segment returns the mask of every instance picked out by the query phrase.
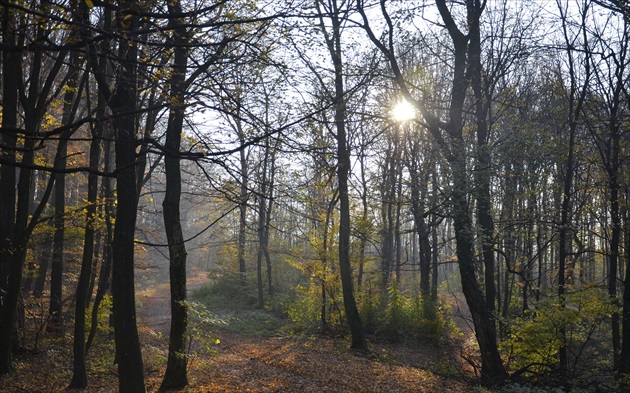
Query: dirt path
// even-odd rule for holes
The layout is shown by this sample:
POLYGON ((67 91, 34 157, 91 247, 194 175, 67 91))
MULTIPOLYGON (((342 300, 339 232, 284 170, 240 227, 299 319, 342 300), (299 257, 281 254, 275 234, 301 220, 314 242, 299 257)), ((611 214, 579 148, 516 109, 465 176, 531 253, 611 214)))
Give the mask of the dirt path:
MULTIPOLYGON (((141 326, 156 332, 167 336, 170 325, 170 289, 168 283, 156 283, 152 285, 147 285, 142 289, 137 292, 137 302, 139 305, 137 309, 137 315, 141 326)), ((188 292, 210 282, 206 272, 199 270, 192 270, 187 277, 187 288, 188 292)))
MULTIPOLYGON (((190 387, 185 392, 273 392, 277 393, 354 392, 471 392, 471 386, 466 384, 452 365, 454 351, 447 346, 413 342, 398 344, 371 340, 371 354, 356 353, 348 349, 349 339, 341 337, 313 336, 262 337, 239 333, 222 331, 208 334, 209 339, 219 338, 221 343, 211 346, 219 353, 216 357, 202 351, 190 354, 188 371, 190 387)), ((155 282, 165 279, 149 269, 141 282, 138 293, 138 314, 145 373, 148 391, 157 391, 165 372, 168 343, 169 311, 169 285, 155 282)), ((67 343, 52 339, 46 342, 39 353, 24 354, 18 363, 16 372, 0 381, 0 392, 65 392, 72 373, 72 352, 67 343)), ((102 342, 90 352, 89 388, 75 392, 117 392, 117 368, 113 361, 113 344, 110 338, 101 335, 102 342)), ((208 282, 207 274, 191 272, 188 289, 194 289, 208 282)))
MULTIPOLYGON (((344 339, 318 336, 300 337, 261 337, 222 331, 217 336, 221 343, 216 347, 219 356, 210 356, 206 354, 192 356, 189 362, 189 377, 191 392, 297 392, 301 393, 334 392, 465 392, 470 389, 449 365, 451 355, 447 349, 428 344, 406 344, 372 343, 372 355, 357 354, 347 349, 348 342, 344 339), (431 371, 441 369, 441 377, 431 371)), ((145 347, 145 356, 153 350, 164 354, 167 348, 170 312, 168 284, 155 284, 138 291, 138 314, 140 330, 145 347)), ((156 390, 163 375, 162 362, 156 367, 146 363, 147 381, 150 392, 156 390)), ((205 272, 191 272, 188 282, 188 289, 193 290, 209 281, 205 272)))

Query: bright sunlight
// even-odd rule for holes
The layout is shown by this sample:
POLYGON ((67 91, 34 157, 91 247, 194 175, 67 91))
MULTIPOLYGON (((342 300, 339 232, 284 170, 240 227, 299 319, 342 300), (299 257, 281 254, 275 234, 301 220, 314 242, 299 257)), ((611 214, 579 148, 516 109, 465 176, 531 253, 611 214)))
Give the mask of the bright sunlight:
POLYGON ((400 122, 410 120, 416 118, 416 110, 414 106, 403 98, 392 110, 392 115, 395 120, 400 122))

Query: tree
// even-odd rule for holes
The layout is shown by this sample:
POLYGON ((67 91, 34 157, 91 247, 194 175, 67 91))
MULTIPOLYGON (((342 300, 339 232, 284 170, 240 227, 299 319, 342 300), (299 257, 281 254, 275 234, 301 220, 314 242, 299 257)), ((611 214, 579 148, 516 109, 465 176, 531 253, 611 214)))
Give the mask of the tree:
MULTIPOLYGON (((49 307, 50 319, 46 328, 48 332, 61 332, 63 328, 63 276, 66 206, 66 179, 64 171, 67 167, 68 143, 74 130, 70 128, 61 133, 58 144, 58 154, 56 155, 55 166, 60 172, 55 175, 54 194, 55 231, 53 237, 53 250, 51 264, 50 295, 50 303, 49 307)), ((73 124, 79 106, 80 94, 79 81, 83 59, 77 50, 71 50, 68 57, 69 67, 65 92, 63 98, 63 105, 62 124, 73 124)), ((78 28, 72 28, 68 41, 68 45, 76 45, 80 39, 78 28)), ((73 18, 77 24, 82 23, 79 14, 85 8, 83 4, 73 4, 74 9, 81 7, 81 11, 75 11, 73 18)), ((82 86, 86 83, 82 81, 82 86)))
MULTIPOLYGON (((25 42, 17 38, 23 25, 18 25, 18 20, 23 24, 32 17, 36 22, 35 37, 28 37, 33 40, 57 39, 44 15, 50 11, 51 3, 41 2, 37 11, 16 9, 12 7, 5 7, 3 15, 3 41, 9 50, 3 52, 3 110, 2 115, 3 137, 3 153, 0 174, 0 185, 9 192, 3 192, 0 201, 0 213, 5 214, 0 227, 0 298, 0 348, 0 374, 8 373, 12 370, 11 355, 16 324, 18 305, 29 239, 50 196, 54 182, 54 175, 50 177, 46 188, 38 205, 30 215, 33 189, 31 185, 35 163, 35 140, 59 134, 68 129, 74 129, 76 125, 67 126, 47 132, 37 132, 44 115, 49 98, 58 94, 62 86, 54 85, 65 59, 68 50, 63 49, 51 63, 45 64, 43 49, 33 51, 30 66, 28 84, 25 82, 22 68, 25 42), (18 122, 20 103, 23 110, 23 129, 18 122), (15 153, 19 151, 23 154, 19 163, 15 153), (22 167, 17 176, 17 167, 22 167), (21 146, 17 146, 20 139, 21 146)), ((42 168, 54 172, 59 169, 54 166, 42 168)))
POLYGON ((184 26, 186 21, 178 17, 182 12, 182 6, 179 0, 168 2, 168 10, 170 15, 169 26, 172 30, 172 45, 174 50, 170 83, 170 110, 166 134, 165 148, 168 153, 165 158, 166 187, 163 205, 163 211, 164 223, 169 246, 169 263, 171 298, 171 325, 169 339, 169 348, 167 368, 159 390, 180 389, 188 385, 187 372, 186 338, 187 322, 186 281, 186 258, 187 254, 180 217, 181 179, 180 159, 179 155, 186 107, 184 100, 186 89, 185 79, 187 70, 189 37, 187 30, 184 26))
POLYGON ((476 277, 476 266, 474 229, 468 195, 471 190, 468 178, 466 144, 463 133, 464 121, 465 101, 470 84, 469 73, 481 71, 475 66, 474 56, 478 56, 477 47, 469 41, 479 35, 481 17, 486 2, 471 0, 465 2, 465 12, 468 31, 464 32, 460 29, 450 9, 444 0, 436 0, 437 9, 450 38, 453 51, 451 93, 447 112, 439 115, 431 112, 426 101, 415 97, 403 74, 393 45, 395 29, 384 0, 379 3, 386 25, 385 42, 381 41, 372 29, 362 0, 357 3, 363 18, 363 27, 371 40, 381 51, 392 68, 395 80, 407 100, 417 107, 423 118, 425 126, 436 140, 450 166, 453 186, 451 195, 452 214, 454 223, 458 262, 460 271, 462 288, 472 316, 476 336, 480 349, 482 365, 481 374, 483 383, 493 384, 506 379, 506 373, 498 351, 494 316, 485 299, 476 277))
POLYGON ((334 92, 332 97, 334 110, 335 136, 337 143, 337 176, 340 208, 339 241, 339 262, 345 311, 352 335, 352 348, 364 350, 368 348, 363 328, 354 297, 354 289, 350 256, 350 236, 351 230, 348 180, 351 167, 350 154, 346 132, 346 92, 344 86, 343 51, 341 40, 343 18, 347 11, 342 9, 343 5, 336 0, 321 1, 317 0, 316 5, 320 26, 334 68, 334 92), (326 25, 328 19, 330 27, 326 25))
MULTIPOLYGON (((98 68, 97 51, 93 44, 89 47, 88 60, 98 84, 99 92, 104 95, 113 114, 112 124, 115 138, 114 144, 116 157, 116 195, 117 205, 112 247, 112 274, 113 316, 120 391, 145 392, 143 362, 137 328, 135 305, 134 272, 134 237, 138 203, 136 167, 136 126, 137 90, 138 43, 133 39, 137 34, 140 24, 140 17, 137 12, 143 5, 132 0, 121 0, 116 15, 116 29, 123 33, 118 36, 118 51, 119 71, 116 75, 114 91, 110 90, 108 82, 98 68)), ((91 42, 87 32, 82 36, 86 42, 91 42)))
MULTIPOLYGON (((69 386, 73 388, 86 388, 88 383, 86 365, 86 349, 85 330, 86 312, 88 300, 91 296, 89 289, 93 264, 95 237, 95 230, 97 215, 98 176, 94 173, 98 170, 100 158, 102 131, 103 123, 99 123, 92 126, 89 153, 89 168, 94 171, 88 174, 88 188, 85 212, 85 224, 84 243, 80 273, 75 293, 75 316, 73 344, 73 375, 69 386)), ((82 3, 77 6, 77 14, 76 20, 79 25, 87 20, 88 12, 87 5, 82 3)), ((103 115, 105 103, 98 98, 97 113, 103 115)), ((79 63, 72 55, 71 65, 76 67, 79 63)), ((61 189, 62 194, 66 191, 61 189)), ((78 33, 76 39, 80 38, 78 33)))
MULTIPOLYGON (((563 36, 566 45, 569 79, 569 86, 566 92, 568 104, 568 114, 567 125, 569 133, 567 144, 567 157, 564 172, 561 213, 559 225, 558 288, 558 296, 562 307, 564 307, 566 288, 566 270, 567 260, 571 252, 570 246, 572 237, 571 226, 571 209, 573 190, 573 181, 575 170, 576 131, 579 125, 578 121, 584 104, 591 75, 590 62, 588 57, 583 57, 583 76, 581 82, 579 79, 580 65, 573 49, 577 40, 582 39, 583 46, 588 48, 588 42, 585 22, 590 2, 585 0, 582 4, 581 12, 582 24, 577 33, 571 33, 568 26, 566 5, 564 5, 558 0, 558 7, 561 15, 563 36)), ((567 356, 565 327, 561 325, 560 330, 564 342, 561 346, 559 351, 560 367, 564 369, 567 367, 567 356)))

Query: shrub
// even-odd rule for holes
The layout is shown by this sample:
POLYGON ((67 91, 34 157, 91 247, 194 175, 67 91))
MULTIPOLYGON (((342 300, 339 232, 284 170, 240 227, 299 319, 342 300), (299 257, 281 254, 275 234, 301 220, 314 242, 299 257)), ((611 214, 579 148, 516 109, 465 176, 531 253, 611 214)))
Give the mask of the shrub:
POLYGON ((608 338, 600 328, 603 324, 616 309, 605 292, 597 288, 586 288, 566 296, 564 306, 557 299, 541 301, 536 304, 535 308, 513 322, 509 338, 501 344, 501 348, 508 358, 511 368, 519 370, 526 368, 530 374, 548 374, 558 366, 558 352, 562 344, 562 327, 565 330, 569 372, 574 375, 604 367, 609 367, 607 358, 610 358, 608 338), (588 359, 588 364, 584 364, 584 359, 588 359))

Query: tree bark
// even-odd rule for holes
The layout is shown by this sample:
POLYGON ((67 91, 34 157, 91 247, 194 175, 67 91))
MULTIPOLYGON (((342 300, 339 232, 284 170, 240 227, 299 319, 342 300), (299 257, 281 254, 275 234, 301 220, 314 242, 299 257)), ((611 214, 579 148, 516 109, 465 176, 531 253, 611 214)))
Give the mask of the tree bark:
MULTIPOLYGON (((479 344, 482 361, 481 377, 484 384, 492 384, 505 380, 506 374, 497 347, 494 317, 490 311, 476 277, 476 264, 474 238, 475 228, 472 223, 471 210, 467 197, 470 190, 468 182, 466 159, 466 145, 463 139, 463 120, 464 104, 470 84, 467 74, 469 70, 468 47, 470 37, 478 33, 470 30, 466 35, 460 30, 445 0, 436 0, 436 6, 453 45, 453 69, 450 103, 448 107, 448 121, 444 122, 424 105, 424 101, 414 99, 399 65, 392 42, 392 33, 393 25, 383 1, 380 7, 390 30, 388 34, 389 42, 382 43, 369 27, 369 20, 364 10, 360 8, 366 30, 372 42, 383 52, 390 64, 397 83, 406 99, 418 108, 424 119, 428 130, 435 138, 450 166, 453 178, 453 188, 451 197, 456 243, 456 250, 461 276, 462 288, 473 319, 476 337, 479 344)), ((469 29, 479 29, 479 21, 485 2, 474 0, 466 0, 467 25, 469 29)))
POLYGON ((335 85, 334 98, 335 123, 338 161, 337 170, 340 210, 339 239, 339 262, 343 296, 346 317, 350 327, 352 338, 351 348, 363 350, 367 349, 367 342, 354 297, 354 293, 351 262, 350 257, 350 230, 351 232, 348 181, 351 164, 349 150, 347 146, 346 125, 346 101, 343 79, 343 62, 342 58, 340 10, 336 0, 328 1, 330 7, 328 15, 332 24, 332 30, 330 34, 326 31, 323 21, 324 15, 320 9, 321 0, 317 2, 322 31, 325 35, 328 48, 334 68, 334 81, 335 85))
MULTIPOLYGON (((110 288, 110 284, 112 265, 112 251, 111 246, 113 239, 112 220, 113 202, 111 180, 109 177, 104 177, 101 186, 101 197, 103 201, 103 210, 105 225, 105 241, 104 243, 101 267, 99 271, 97 287, 92 310, 90 331, 87 340, 85 350, 87 355, 95 337, 98 326, 98 315, 101 303, 110 288)), ((111 128, 108 127, 102 131, 104 136, 103 147, 104 163, 103 165, 105 173, 111 171, 111 161, 112 157, 111 150, 111 128)))
POLYGON ((171 321, 169 341, 169 351, 166 371, 159 390, 181 389, 188 385, 187 370, 186 338, 188 309, 186 301, 186 264, 187 254, 180 217, 181 177, 180 159, 178 155, 180 151, 184 117, 186 108, 184 98, 186 90, 185 81, 188 55, 187 46, 188 42, 186 29, 183 25, 183 21, 175 16, 182 13, 181 1, 174 0, 167 3, 170 16, 169 24, 173 31, 174 57, 172 67, 170 101, 171 105, 166 135, 165 149, 170 153, 165 156, 166 184, 165 196, 163 202, 163 214, 166 233, 169 246, 169 262, 171 304, 171 321))
MULTIPOLYGON (((53 249, 51 265, 49 320, 45 329, 49 332, 61 332, 63 328, 63 267, 65 232, 65 210, 66 198, 65 175, 64 171, 67 166, 67 155, 68 139, 75 130, 69 129, 61 134, 59 139, 55 163, 55 168, 61 171, 55 174, 54 195, 55 230, 53 237, 53 249)), ((71 51, 69 58, 69 66, 67 78, 67 87, 63 99, 63 105, 62 124, 72 124, 78 107, 76 100, 78 96, 77 92, 79 83, 80 68, 83 62, 82 58, 77 51, 71 51)), ((73 30, 68 41, 70 45, 77 43, 78 35, 73 30)))
MULTIPOLYGON (((267 231, 265 229, 267 222, 266 200, 267 194, 267 172, 269 161, 269 140, 266 141, 262 170, 261 168, 260 187, 258 197, 259 201, 258 206, 258 226, 257 231, 259 243, 257 254, 257 275, 258 297, 258 308, 263 310, 264 306, 263 280, 262 273, 262 261, 263 257, 266 253, 266 248, 265 239, 267 231)), ((270 267, 268 264, 268 273, 269 287, 271 290, 271 280, 270 267)))
MULTIPOLYGON (((14 245, 13 225, 15 221, 16 187, 16 170, 13 164, 16 160, 15 148, 17 141, 16 136, 10 133, 2 133, 1 138, 3 145, 7 147, 2 150, 2 157, 5 162, 0 168, 0 198, 0 251, 0 375, 8 373, 13 369, 11 357, 12 349, 13 329, 17 316, 17 295, 12 296, 11 284, 15 279, 12 274, 12 249, 14 245)), ((16 17, 10 7, 4 7, 2 13, 2 43, 8 50, 3 52, 2 73, 3 80, 2 87, 2 128, 17 128, 18 102, 18 80, 17 75, 21 74, 21 59, 17 50, 9 50, 16 45, 15 24, 16 17)))
MULTIPOLYGON (((245 136, 241 126, 240 111, 240 101, 238 101, 237 116, 235 120, 238 137, 242 147, 239 153, 240 154, 241 176, 240 187, 239 210, 239 225, 237 249, 237 253, 240 283, 242 288, 247 287, 247 271, 245 257, 246 229, 247 225, 247 207, 249 196, 248 188, 249 172, 246 150, 244 146, 245 140, 245 136)), ((241 99, 239 91, 237 99, 241 99)))
MULTIPOLYGON (((113 317, 115 334, 116 354, 119 377, 119 391, 145 393, 144 371, 136 320, 134 276, 134 236, 136 224, 138 201, 136 174, 136 126, 135 115, 130 114, 137 105, 137 43, 130 38, 135 36, 139 21, 138 9, 141 5, 132 0, 121 0, 117 14, 118 28, 120 32, 118 57, 120 64, 116 80, 116 87, 109 101, 114 116, 112 122, 115 137, 116 169, 116 185, 117 205, 112 252, 113 260, 112 271, 113 317)), ((106 88, 99 83, 99 88, 106 88)))
MULTIPOLYGON (((86 363, 86 357, 85 324, 89 290, 92 273, 95 238, 95 224, 97 208, 98 178, 95 173, 89 172, 88 178, 84 240, 84 245, 80 272, 75 294, 75 313, 73 347, 73 376, 68 388, 86 388, 88 383, 86 363)), ((102 127, 103 123, 98 123, 93 126, 90 144, 89 157, 89 167, 94 170, 98 169, 100 158, 102 127)), ((75 17, 77 21, 86 21, 88 16, 87 6, 83 2, 77 6, 79 14, 75 17)), ((105 103, 98 98, 97 113, 104 114, 105 103)), ((71 54, 71 64, 78 65, 78 61, 71 54)))

